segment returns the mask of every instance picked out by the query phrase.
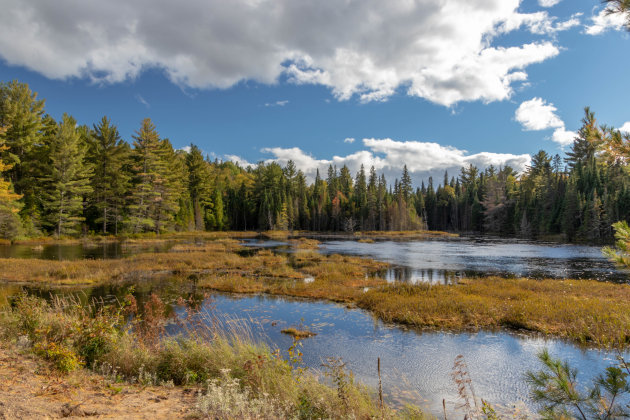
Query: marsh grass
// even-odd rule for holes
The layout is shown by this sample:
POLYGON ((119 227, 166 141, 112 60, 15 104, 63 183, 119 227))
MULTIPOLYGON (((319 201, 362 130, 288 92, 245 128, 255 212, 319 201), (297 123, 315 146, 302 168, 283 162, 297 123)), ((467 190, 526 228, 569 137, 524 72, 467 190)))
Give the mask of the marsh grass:
POLYGON ((413 230, 409 231, 366 231, 356 232, 353 236, 363 238, 363 237, 378 238, 430 238, 459 237, 458 234, 441 231, 417 230, 413 230))
POLYGON ((607 283, 589 280, 558 280, 510 279, 490 277, 462 280, 459 285, 447 286, 412 285, 400 284, 384 286, 373 289, 362 295, 356 301, 357 306, 371 311, 383 320, 432 329, 470 330, 504 328, 534 332, 570 339, 588 345, 623 348, 630 345, 630 285, 607 283))
POLYGON ((374 274, 386 268, 387 264, 364 258, 339 255, 323 255, 311 249, 297 249, 294 253, 283 254, 264 249, 250 256, 238 254, 243 248, 235 239, 223 238, 197 243, 180 243, 172 247, 169 252, 139 254, 119 260, 52 261, 32 259, 0 259, 0 280, 48 285, 74 285, 97 284, 170 276, 184 283, 194 276, 197 286, 210 290, 237 293, 265 293, 275 295, 328 300, 357 306, 370 311, 384 321, 405 324, 424 329, 471 330, 504 328, 545 334, 564 338, 588 345, 623 348, 630 345, 630 285, 608 283, 588 280, 522 279, 492 277, 465 278, 455 285, 413 285, 401 283, 390 284, 374 274))
POLYGON ((295 339, 303 339, 315 336, 318 334, 307 329, 291 327, 290 328, 286 328, 281 330, 281 333, 292 336, 295 339))
MULTIPOLYGON (((181 322, 185 332, 177 336, 166 336, 163 329, 166 319, 159 298, 152 298, 153 313, 149 315, 138 313, 137 303, 127 300, 117 305, 107 305, 97 302, 81 306, 78 299, 54 299, 50 302, 24 294, 13 299, 13 305, 0 313, 0 335, 6 344, 18 337, 27 336, 31 350, 53 364, 58 371, 63 372, 89 367, 104 376, 114 388, 118 382, 138 383, 143 385, 192 386, 200 390, 197 405, 200 415, 216 418, 246 418, 267 419, 284 418, 306 419, 311 418, 404 418, 389 407, 380 408, 372 392, 362 385, 350 380, 331 386, 321 383, 313 372, 300 370, 297 374, 292 364, 282 358, 279 351, 273 351, 264 344, 254 342, 246 324, 228 319, 218 319, 196 310, 190 310, 181 322), (142 332, 142 328, 155 330, 142 332)), ((350 379, 351 373, 336 373, 350 379)))

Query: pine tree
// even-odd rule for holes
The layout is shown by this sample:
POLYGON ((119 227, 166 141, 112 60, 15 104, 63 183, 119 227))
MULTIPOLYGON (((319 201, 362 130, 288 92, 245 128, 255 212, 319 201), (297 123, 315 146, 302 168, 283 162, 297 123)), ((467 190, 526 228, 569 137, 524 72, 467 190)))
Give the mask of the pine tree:
POLYGON ((118 234, 118 225, 120 221, 121 212, 124 205, 124 197, 128 190, 130 178, 125 168, 129 158, 129 149, 126 143, 121 139, 117 128, 105 115, 98 125, 94 125, 88 153, 88 160, 94 168, 91 184, 93 191, 91 203, 98 215, 93 221, 100 225, 102 233, 106 235, 111 229, 114 234, 118 234))
POLYGON ((53 229, 56 236, 78 234, 81 223, 85 220, 83 214, 84 197, 93 191, 89 183, 92 172, 91 167, 84 162, 86 151, 86 145, 82 144, 80 135, 76 127, 76 120, 65 113, 56 133, 49 147, 49 173, 45 180, 48 189, 44 195, 44 207, 48 224, 53 229))
POLYGON ((134 136, 132 157, 133 161, 133 176, 132 193, 128 207, 129 214, 125 222, 131 232, 136 233, 151 230, 156 230, 158 226, 155 219, 156 211, 156 204, 161 194, 157 186, 165 182, 162 174, 166 171, 166 166, 161 157, 161 141, 153 123, 148 118, 142 121, 141 127, 134 136))
POLYGON ((158 154, 159 158, 159 168, 158 177, 154 178, 154 188, 157 193, 157 198, 154 204, 153 218, 155 221, 155 230, 157 234, 163 231, 172 231, 176 223, 175 217, 180 211, 179 203, 188 199, 186 183, 188 176, 184 157, 180 154, 176 153, 168 139, 164 139, 159 142, 158 154))
POLYGON ((407 165, 404 165, 403 170, 402 177, 400 183, 400 191, 405 202, 408 203, 412 192, 412 181, 407 168, 407 165))
POLYGON ((210 170, 208 164, 204 159, 200 149, 191 143, 190 149, 186 156, 186 163, 188 170, 189 181, 188 185, 193 208, 195 225, 195 230, 205 230, 204 219, 205 209, 211 205, 211 189, 210 170))
POLYGON ((30 225, 32 219, 36 219, 35 225, 39 223, 38 210, 41 183, 35 178, 28 175, 31 169, 40 165, 42 156, 38 154, 36 148, 42 143, 44 124, 43 125, 44 101, 37 99, 37 93, 32 92, 27 84, 20 83, 15 80, 9 83, 0 85, 0 126, 6 129, 2 135, 6 146, 1 155, 3 160, 12 166, 7 175, 16 192, 21 195, 22 207, 20 213, 23 219, 30 225))
POLYGON ((608 5, 607 9, 606 9, 609 14, 620 14, 624 15, 626 20, 625 24, 625 28, 630 32, 630 0, 604 0, 602 1, 608 5))

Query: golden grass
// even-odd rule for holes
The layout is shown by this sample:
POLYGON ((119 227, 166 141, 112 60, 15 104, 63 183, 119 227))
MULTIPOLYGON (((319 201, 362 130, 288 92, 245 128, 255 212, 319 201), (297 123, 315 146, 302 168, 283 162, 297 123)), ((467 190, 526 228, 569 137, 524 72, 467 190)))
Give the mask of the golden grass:
POLYGON ((240 255, 241 246, 234 239, 221 239, 199 245, 183 243, 174 245, 169 252, 140 254, 119 260, 52 261, 33 259, 0 259, 0 280, 18 283, 35 283, 47 285, 86 285, 167 275, 174 275, 184 281, 191 275, 195 275, 199 286, 218 291, 238 293, 260 293, 335 301, 357 306, 370 311, 383 320, 431 329, 468 330, 503 328, 537 332, 604 347, 609 346, 623 347, 630 346, 630 285, 616 284, 585 280, 558 280, 508 279, 495 277, 466 279, 455 285, 421 285, 389 284, 371 273, 387 268, 387 264, 364 258, 338 255, 323 255, 313 250, 299 249, 294 253, 285 255, 263 250, 251 256, 240 255))
POLYGON ((295 248, 300 249, 318 249, 321 242, 317 240, 313 239, 305 238, 300 238, 296 239, 292 239, 289 241, 295 248))
POLYGON ((359 307, 369 310, 383 320, 432 329, 471 330, 500 328, 519 329, 546 334, 604 347, 625 347, 630 345, 630 285, 612 284, 589 280, 558 280, 510 279, 490 277, 465 280, 456 286, 424 286, 390 285, 371 290, 359 297, 356 302, 359 307))
POLYGON ((389 238, 422 238, 445 237, 459 237, 458 234, 440 231, 418 230, 413 230, 409 231, 362 231, 354 233, 355 237, 366 237, 389 238))
POLYGON ((318 334, 313 332, 312 331, 294 328, 295 327, 291 327, 289 328, 283 329, 282 328, 281 333, 286 334, 291 336, 295 339, 303 339, 315 336, 318 334))

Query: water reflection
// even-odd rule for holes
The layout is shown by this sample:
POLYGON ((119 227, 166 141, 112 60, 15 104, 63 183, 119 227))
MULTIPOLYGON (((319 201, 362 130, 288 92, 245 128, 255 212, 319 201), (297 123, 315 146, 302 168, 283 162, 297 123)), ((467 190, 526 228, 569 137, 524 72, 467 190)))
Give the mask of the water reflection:
POLYGON ((619 270, 603 256, 599 247, 580 245, 523 242, 525 241, 485 238, 461 238, 456 240, 390 241, 379 241, 372 243, 362 243, 354 241, 327 241, 320 244, 320 252, 327 254, 343 254, 364 256, 391 263, 395 266, 383 275, 388 281, 392 280, 409 282, 450 283, 456 282, 460 277, 496 275, 506 277, 557 278, 584 278, 620 282, 628 282, 628 273, 619 270))
POLYGON ((217 319, 245 322, 253 339, 266 342, 272 347, 285 352, 292 345, 292 338, 281 333, 281 329, 302 324, 307 326, 318 335, 301 342, 305 365, 317 371, 328 356, 341 357, 359 380, 373 387, 377 386, 376 359, 381 357, 384 389, 388 402, 399 405, 410 401, 423 406, 438 416, 441 412, 442 399, 446 399, 448 412, 452 413, 458 403, 457 390, 450 377, 454 359, 459 353, 465 356, 477 395, 495 404, 506 405, 521 402, 533 409, 533 404, 528 395, 529 390, 523 378, 526 371, 540 369, 536 354, 544 348, 548 348, 553 356, 567 360, 580 371, 579 381, 588 381, 615 362, 615 353, 581 348, 565 341, 499 332, 459 333, 421 332, 380 322, 366 312, 335 304, 264 296, 249 296, 222 294, 207 295, 197 287, 197 280, 193 277, 184 282, 175 279, 119 285, 108 285, 72 291, 56 289, 28 289, 32 293, 43 296, 73 294, 86 303, 95 299, 110 302, 121 301, 131 290, 141 307, 153 292, 157 294, 167 303, 168 314, 179 317, 180 322, 171 322, 166 330, 172 334, 179 334, 181 322, 190 322, 192 326, 217 319), (192 306, 201 309, 203 316, 187 318, 188 309, 192 306))
POLYGON ((174 242, 165 242, 150 244, 128 244, 124 242, 109 242, 97 243, 85 242, 87 243, 67 244, 50 244, 26 245, 20 244, 10 245, 0 244, 0 258, 34 258, 52 260, 70 260, 93 259, 118 259, 145 252, 165 252, 173 246, 174 242))

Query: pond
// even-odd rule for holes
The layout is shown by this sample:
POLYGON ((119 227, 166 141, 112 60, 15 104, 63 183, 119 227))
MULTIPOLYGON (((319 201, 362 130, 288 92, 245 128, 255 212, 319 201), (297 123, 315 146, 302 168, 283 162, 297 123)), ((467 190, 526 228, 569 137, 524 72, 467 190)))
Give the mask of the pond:
POLYGON ((465 238, 413 241, 377 241, 373 243, 365 243, 354 241, 325 241, 320 246, 320 252, 328 254, 343 254, 363 256, 390 263, 394 266, 384 274, 388 281, 451 283, 462 277, 494 275, 509 277, 555 278, 586 278, 604 281, 628 282, 628 273, 619 270, 602 255, 601 248, 593 246, 521 241, 513 239, 504 239, 477 237, 463 237, 465 238))
POLYGON ((38 244, 34 245, 26 244, 0 244, 0 258, 33 258, 51 260, 70 260, 93 259, 116 259, 123 258, 140 253, 149 252, 165 252, 173 246, 174 242, 170 242, 166 241, 146 244, 139 243, 113 242, 92 242, 65 244, 38 244))
MULTIPOLYGON (((170 312, 184 320, 187 309, 176 303, 179 296, 188 297, 193 296, 200 303, 203 314, 237 323, 244 322, 255 340, 262 340, 286 353, 292 342, 292 338, 281 333, 281 329, 293 326, 305 326, 318 335, 302 341, 303 362, 312 369, 320 369, 327 357, 341 357, 359 380, 373 387, 377 386, 376 358, 381 358, 384 391, 388 402, 397 405, 413 401, 441 418, 442 399, 446 399, 447 409, 451 414, 459 403, 457 389, 450 376, 455 357, 460 354, 465 357, 476 394, 492 403, 507 406, 517 403, 534 409, 524 377, 526 371, 541 369, 536 354, 546 347, 554 357, 561 357, 579 370, 579 380, 588 381, 615 362, 615 353, 581 348, 565 341, 503 332, 487 332, 454 334, 445 332, 421 332, 386 324, 375 319, 367 312, 330 303, 261 296, 241 296, 225 294, 204 295, 191 283, 164 280, 159 282, 144 282, 134 284, 134 293, 142 303, 153 291, 169 303, 170 312)), ((127 286, 103 286, 84 290, 77 295, 86 300, 95 298, 113 301, 126 293, 127 286)), ((172 322, 169 333, 179 333, 179 328, 172 322)), ((35 293, 46 295, 51 291, 31 289, 35 293)), ((56 294, 68 291, 53 290, 56 294)))
MULTIPOLYGON (((450 376, 455 357, 460 354, 465 357, 477 396, 496 404, 508 405, 520 402, 533 409, 524 378, 526 371, 540 369, 536 354, 547 347, 552 355, 568 361, 581 372, 579 378, 588 381, 615 362, 615 353, 581 348, 565 341, 503 332, 484 332, 474 333, 422 332, 385 324, 374 319, 369 313, 335 304, 261 296, 205 295, 193 283, 162 279, 134 283, 134 293, 141 301, 154 291, 166 301, 172 314, 183 318, 186 309, 176 303, 178 297, 192 295, 202 308, 218 318, 246 319, 253 337, 285 352, 292 343, 292 338, 281 333, 282 328, 303 325, 316 332, 317 336, 301 341, 305 365, 318 370, 327 357, 341 357, 360 380, 374 387, 377 383, 376 360, 381 357, 384 391, 389 401, 395 404, 412 401, 440 416, 442 408, 442 398, 446 400, 448 412, 453 412, 458 403, 457 390, 450 376)), ((320 244, 318 252, 365 256, 391 263, 392 267, 379 274, 389 281, 455 283, 465 275, 487 275, 568 278, 593 278, 604 281, 628 282, 628 274, 617 269, 603 257, 598 247, 487 238, 470 238, 399 241, 388 240, 365 243, 349 240, 327 240, 320 244)), ((122 258, 141 252, 165 252, 173 245, 172 241, 145 246, 130 246, 123 243, 106 243, 94 245, 50 245, 35 248, 25 245, 0 246, 0 257, 64 259, 99 258, 122 258)), ((126 294, 128 284, 102 286, 82 289, 78 296, 85 301, 95 298, 113 302, 126 294)), ((242 255, 247 256, 266 248, 282 254, 295 252, 290 243, 278 241, 245 240, 242 255)), ((20 292, 19 287, 0 284, 0 298, 20 292)), ((41 295, 75 293, 67 290, 46 290, 30 288, 26 290, 41 295)), ((169 332, 179 332, 173 323, 169 332)))
MULTIPOLYGON (((341 254, 363 256, 390 263, 392 267, 378 275, 389 281, 444 283, 456 283, 461 277, 493 275, 509 277, 558 278, 586 278, 616 282, 628 282, 630 278, 627 273, 619 270, 603 256, 599 247, 591 246, 527 241, 482 237, 464 237, 457 238, 422 240, 389 240, 366 243, 350 240, 326 240, 319 245, 319 252, 327 254, 341 254)), ((116 259, 146 252, 167 252, 178 241, 166 241, 146 244, 122 242, 28 245, 0 245, 0 258, 33 258, 57 260, 96 259, 116 259)), ((280 252, 290 253, 294 251, 290 243, 275 240, 245 239, 241 243, 249 248, 265 248, 280 252)), ((242 256, 252 255, 252 251, 243 251, 242 256)))

